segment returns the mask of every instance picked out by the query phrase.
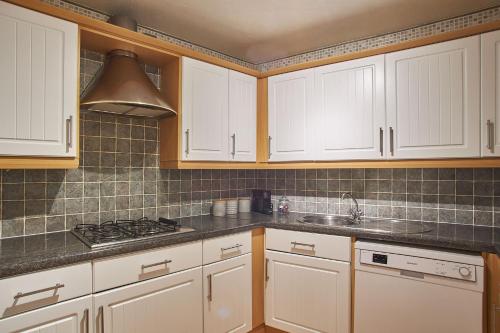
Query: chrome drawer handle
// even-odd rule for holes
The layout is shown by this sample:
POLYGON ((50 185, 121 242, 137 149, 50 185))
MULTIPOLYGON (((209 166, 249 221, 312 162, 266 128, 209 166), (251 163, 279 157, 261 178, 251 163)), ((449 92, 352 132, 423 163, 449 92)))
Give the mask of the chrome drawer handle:
POLYGON ((161 265, 166 265, 172 262, 172 260, 165 260, 160 262, 144 265, 141 266, 143 270, 147 268, 149 268, 161 265))
POLYGON ((271 142, 272 138, 270 135, 268 138, 268 159, 270 159, 272 154, 271 149, 271 142))
POLYGON ((234 160, 236 149, 236 135, 235 133, 231 136, 232 140, 232 150, 231 154, 232 154, 234 160))
POLYGON ((388 128, 390 129, 390 150, 391 156, 394 156, 394 132, 393 127, 388 128))
POLYGON ((66 120, 66 145, 67 151, 68 153, 71 147, 72 149, 73 143, 72 136, 72 128, 73 116, 71 116, 67 119, 66 120))
POLYGON ((14 294, 14 299, 16 299, 16 300, 20 298, 29 296, 53 290, 56 292, 57 292, 57 290, 64 287, 64 284, 58 283, 55 286, 51 287, 49 287, 33 291, 24 293, 22 292, 18 292, 15 296, 14 294))
POLYGON ((237 244, 229 247, 223 248, 221 248, 221 252, 222 252, 234 249, 238 249, 244 245, 241 244, 237 244))
POLYGON ((382 127, 380 127, 379 130, 379 143, 380 147, 379 152, 380 150, 380 155, 383 156, 384 154, 384 146, 383 148, 384 142, 384 131, 382 127))
POLYGON ((188 129, 186 129, 185 133, 186 137, 185 154, 188 155, 189 155, 190 150, 189 139, 190 136, 189 135, 190 130, 188 129))
POLYGON ((290 243, 294 246, 292 247, 302 246, 307 247, 311 247, 314 251, 315 245, 315 244, 300 243, 300 242, 299 242, 294 241, 290 243))
POLYGON ((207 276, 208 282, 208 293, 207 297, 208 301, 212 302, 212 274, 210 274, 207 276))
POLYGON ((104 333, 104 313, 103 306, 100 306, 98 310, 98 314, 100 321, 100 333, 104 333))
POLYGON ((494 150, 494 124, 492 121, 488 120, 487 123, 487 147, 493 154, 494 150))
POLYGON ((268 281, 269 280, 268 267, 269 263, 269 259, 267 257, 265 260, 265 281, 268 281))
POLYGON ((85 309, 84 312, 84 317, 85 331, 83 332, 88 333, 89 333, 89 309, 85 309))

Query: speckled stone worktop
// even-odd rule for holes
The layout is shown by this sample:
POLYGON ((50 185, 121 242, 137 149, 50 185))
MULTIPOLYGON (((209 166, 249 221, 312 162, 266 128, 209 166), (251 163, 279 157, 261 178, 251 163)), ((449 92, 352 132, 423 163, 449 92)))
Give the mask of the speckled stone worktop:
POLYGON ((432 231, 422 234, 389 234, 349 228, 306 224, 298 221, 304 214, 291 214, 287 216, 270 216, 252 213, 229 217, 215 217, 207 215, 184 218, 180 219, 182 226, 192 227, 195 231, 184 233, 174 234, 102 248, 92 250, 85 245, 69 232, 62 232, 4 239, 0 240, 0 278, 77 263, 99 258, 129 253, 229 234, 253 229, 257 227, 273 228, 347 236, 354 236, 360 239, 387 241, 413 245, 430 246, 445 249, 466 251, 500 253, 500 228, 440 223, 424 223, 432 231))

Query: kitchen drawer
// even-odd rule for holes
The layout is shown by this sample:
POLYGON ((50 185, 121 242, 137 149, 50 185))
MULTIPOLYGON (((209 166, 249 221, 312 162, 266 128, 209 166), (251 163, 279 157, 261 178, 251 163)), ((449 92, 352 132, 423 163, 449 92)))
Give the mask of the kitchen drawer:
POLYGON ((70 299, 89 294, 92 292, 92 273, 91 262, 47 270, 34 273, 16 276, 0 280, 0 318, 6 317, 39 308, 70 299))
POLYGON ((270 229, 266 229, 266 248, 273 250, 300 254, 318 257, 350 262, 351 258, 351 241, 349 237, 310 233, 304 232, 286 230, 270 229))
POLYGON ((144 252, 99 260, 94 260, 94 292, 97 292, 124 285, 156 277, 169 274, 202 265, 202 241, 192 242, 193 243, 182 244, 144 252))
POLYGON ((204 265, 251 252, 251 231, 240 233, 209 239, 203 241, 203 263, 204 265))

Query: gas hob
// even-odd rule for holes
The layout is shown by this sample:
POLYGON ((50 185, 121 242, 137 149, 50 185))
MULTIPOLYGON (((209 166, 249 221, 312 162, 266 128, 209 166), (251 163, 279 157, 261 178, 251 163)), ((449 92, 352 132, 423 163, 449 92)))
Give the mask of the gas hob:
POLYGON ((163 218, 156 221, 145 218, 134 220, 123 220, 109 221, 99 224, 77 224, 71 232, 84 243, 91 248, 96 248, 115 245, 127 242, 141 240, 173 234, 195 231, 194 229, 181 226, 177 221, 163 218))

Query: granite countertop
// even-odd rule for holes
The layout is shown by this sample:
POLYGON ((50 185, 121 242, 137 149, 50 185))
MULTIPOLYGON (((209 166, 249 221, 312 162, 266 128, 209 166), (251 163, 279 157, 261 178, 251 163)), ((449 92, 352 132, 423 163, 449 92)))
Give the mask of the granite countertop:
POLYGON ((429 246, 451 250, 495 253, 500 255, 500 228, 483 227, 479 226, 430 223, 421 223, 432 230, 423 234, 409 234, 401 233, 395 234, 374 232, 361 229, 306 224, 296 220, 305 215, 292 213, 288 216, 268 215, 253 213, 248 213, 230 217, 215 217, 207 215, 184 218, 179 219, 183 226, 191 227, 195 230, 190 232, 174 234, 97 249, 90 249, 69 232, 61 232, 39 235, 12 238, 0 240, 0 278, 87 261, 100 258, 204 239, 253 229, 257 227, 263 227, 347 236, 354 236, 360 239, 396 242, 411 245, 429 246))

